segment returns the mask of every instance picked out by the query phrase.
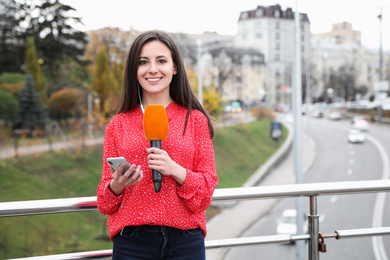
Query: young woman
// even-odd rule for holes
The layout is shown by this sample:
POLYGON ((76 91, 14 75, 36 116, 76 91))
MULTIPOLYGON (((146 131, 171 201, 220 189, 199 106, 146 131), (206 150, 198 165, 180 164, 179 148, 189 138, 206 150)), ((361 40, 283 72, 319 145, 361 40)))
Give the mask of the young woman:
POLYGON ((172 38, 166 32, 150 31, 137 36, 128 53, 121 101, 118 112, 111 120, 106 129, 104 145, 102 178, 97 190, 98 206, 101 213, 108 215, 108 229, 113 245, 113 259, 192 259, 205 259, 204 237, 206 236, 206 220, 205 211, 210 205, 213 193, 218 183, 216 172, 212 141, 214 130, 209 117, 198 101, 189 83, 180 50, 172 38), (164 105, 167 113, 169 125, 168 136, 161 144, 161 149, 150 147, 150 142, 145 139, 143 128, 143 108, 152 104, 164 105), (122 172, 125 165, 121 166, 115 171, 105 162, 106 158, 124 156, 132 165, 126 172, 122 172), (159 171, 162 175, 162 186, 160 192, 155 192, 152 177, 152 169, 159 171))

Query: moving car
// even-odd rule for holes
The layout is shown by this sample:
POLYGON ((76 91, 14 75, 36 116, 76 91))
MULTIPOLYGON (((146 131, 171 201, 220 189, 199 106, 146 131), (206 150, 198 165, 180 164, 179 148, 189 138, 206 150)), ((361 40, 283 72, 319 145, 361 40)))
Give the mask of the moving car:
POLYGON ((341 113, 336 111, 334 111, 329 114, 329 119, 334 120, 340 120, 342 117, 341 113))
MULTIPOLYGON (((297 235, 297 226, 296 221, 297 211, 294 209, 287 209, 283 211, 282 216, 277 222, 276 232, 278 236, 279 235, 286 234, 297 235)), ((307 221, 304 221, 303 229, 304 233, 307 233, 307 221)))
POLYGON ((362 131, 368 131, 370 127, 370 125, 367 120, 358 120, 353 124, 353 128, 356 129, 358 129, 362 131))
POLYGON ((349 131, 348 138, 348 142, 353 143, 363 143, 365 141, 365 137, 361 130, 357 129, 352 129, 349 131))

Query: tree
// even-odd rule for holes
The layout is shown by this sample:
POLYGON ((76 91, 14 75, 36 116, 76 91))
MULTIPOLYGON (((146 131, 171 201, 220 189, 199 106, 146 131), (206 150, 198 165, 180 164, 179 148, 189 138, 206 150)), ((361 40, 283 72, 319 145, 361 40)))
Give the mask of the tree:
POLYGON ((43 74, 41 68, 37 55, 33 37, 29 37, 27 41, 26 57, 25 68, 26 73, 30 73, 32 75, 35 85, 35 89, 40 95, 42 105, 43 104, 47 103, 47 95, 46 82, 43 74))
MULTIPOLYGON (((87 42, 87 36, 84 32, 76 30, 73 26, 81 22, 81 18, 71 16, 66 14, 71 11, 76 11, 71 6, 62 4, 59 0, 10 0, 7 9, 9 17, 0 12, 0 28, 5 30, 5 33, 0 32, 0 36, 7 40, 0 38, 0 52, 2 59, 0 59, 0 72, 4 71, 11 72, 23 72, 24 56, 26 49, 26 39, 29 37, 34 37, 37 54, 42 64, 42 68, 50 87, 49 91, 53 92, 66 86, 70 81, 64 82, 61 80, 71 78, 63 76, 63 71, 69 71, 68 66, 73 66, 75 61, 80 66, 77 71, 84 70, 86 63, 83 59, 84 49, 87 42)), ((88 77, 83 77, 83 80, 88 80, 88 77)), ((80 73, 85 76, 87 73, 80 73)))
POLYGON ((45 106, 40 106, 40 101, 39 94, 35 90, 34 83, 31 74, 28 74, 27 77, 26 84, 20 95, 19 102, 19 111, 13 126, 13 130, 22 130, 28 136, 33 136, 35 130, 39 130, 43 131, 48 120, 47 110, 45 106))
POLYGON ((105 111, 106 101, 110 95, 112 91, 113 86, 115 86, 115 82, 112 76, 109 66, 109 61, 107 52, 105 48, 100 48, 99 52, 97 57, 95 70, 91 87, 91 89, 97 92, 100 100, 101 111, 105 111))
POLYGON ((0 118, 5 120, 6 122, 11 120, 11 119, 15 117, 18 111, 18 102, 16 98, 10 93, 5 91, 0 88, 0 118))
POLYGON ((22 68, 24 57, 24 51, 23 41, 20 39, 18 27, 19 21, 15 14, 16 14, 18 7, 17 3, 12 0, 7 1, 3 0, 0 0, 1 11, 0 12, 0 74, 7 72, 22 72, 22 68))
POLYGON ((57 119, 60 120, 69 117, 73 114, 74 115, 82 101, 81 98, 81 91, 77 89, 73 88, 66 88, 56 92, 52 94, 48 102, 50 109, 57 119))

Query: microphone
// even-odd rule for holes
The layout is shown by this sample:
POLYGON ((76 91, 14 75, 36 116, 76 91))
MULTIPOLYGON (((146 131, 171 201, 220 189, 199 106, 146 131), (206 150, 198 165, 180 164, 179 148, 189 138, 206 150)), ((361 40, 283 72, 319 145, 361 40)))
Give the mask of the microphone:
MULTIPOLYGON (((147 105, 145 108, 143 124, 144 129, 144 133, 146 140, 150 141, 152 147, 156 147, 161 149, 161 140, 166 140, 168 133, 168 119, 166 111, 164 105, 147 105)), ((153 178, 155 192, 159 192, 161 188, 162 177, 160 172, 156 170, 152 170, 152 174, 153 178)))

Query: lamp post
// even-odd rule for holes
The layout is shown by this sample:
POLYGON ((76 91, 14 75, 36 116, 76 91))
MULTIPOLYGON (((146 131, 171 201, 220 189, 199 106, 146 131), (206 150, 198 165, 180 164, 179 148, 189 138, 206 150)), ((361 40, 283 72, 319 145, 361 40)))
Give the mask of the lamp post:
POLYGON ((383 79, 383 58, 382 41, 382 7, 380 10, 380 14, 378 16, 380 28, 380 39, 379 56, 379 80, 382 81, 383 79))
POLYGON ((202 56, 202 45, 203 43, 201 39, 197 39, 196 41, 197 47, 197 54, 198 80, 198 98, 201 105, 202 107, 203 105, 203 92, 202 73, 202 64, 201 60, 202 56))

